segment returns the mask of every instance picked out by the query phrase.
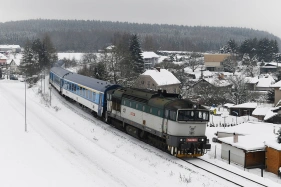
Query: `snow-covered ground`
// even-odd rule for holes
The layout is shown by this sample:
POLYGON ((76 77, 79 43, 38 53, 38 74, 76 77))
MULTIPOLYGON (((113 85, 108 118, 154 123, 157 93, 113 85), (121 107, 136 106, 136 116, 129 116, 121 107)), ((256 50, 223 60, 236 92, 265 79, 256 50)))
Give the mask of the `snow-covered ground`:
MULTIPOLYGON (((81 186, 85 187, 90 186, 161 186, 212 186, 216 187, 227 186, 228 182, 215 178, 210 174, 202 173, 202 171, 176 158, 148 145, 89 116, 92 120, 85 119, 63 104, 61 97, 52 89, 52 107, 48 102, 44 101, 38 91, 40 85, 27 89, 26 105, 27 109, 25 118, 25 82, 5 80, 0 80, 0 146, 0 173, 1 177, 0 186, 21 187, 32 187, 81 186), (27 126, 27 132, 25 132, 25 119, 27 126)), ((234 165, 227 165, 225 161, 213 158, 213 151, 202 158, 224 165, 231 170, 240 170, 234 165)), ((264 181, 270 186, 278 186, 276 182, 281 183, 277 176, 265 172, 264 181)), ((207 132, 210 140, 217 128, 209 127, 207 132)), ((213 121, 220 121, 221 117, 214 116, 213 121)), ((46 93, 49 92, 46 81, 46 93)), ((256 178, 256 174, 249 174, 256 178)), ((225 119, 231 120, 232 116, 225 119)), ((244 172, 242 167, 241 174, 244 172)))

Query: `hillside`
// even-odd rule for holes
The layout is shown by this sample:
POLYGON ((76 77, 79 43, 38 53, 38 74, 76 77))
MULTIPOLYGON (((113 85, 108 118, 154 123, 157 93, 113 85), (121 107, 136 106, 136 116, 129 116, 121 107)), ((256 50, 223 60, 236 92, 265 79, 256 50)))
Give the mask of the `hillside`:
POLYGON ((266 37, 270 39, 276 39, 280 46, 281 43, 281 39, 267 32, 245 28, 227 27, 188 26, 178 25, 143 24, 122 22, 116 22, 89 20, 85 21, 81 20, 48 20, 39 19, 35 20, 15 21, 0 23, 0 44, 18 44, 23 46, 28 39, 40 38, 45 33, 49 34, 54 44, 59 52, 70 51, 81 52, 96 51, 110 44, 112 38, 117 32, 122 33, 124 32, 137 33, 140 37, 143 50, 198 51, 204 52, 207 51, 217 51, 221 46, 225 45, 228 40, 233 39, 239 43, 239 42, 249 38, 262 38, 266 37))

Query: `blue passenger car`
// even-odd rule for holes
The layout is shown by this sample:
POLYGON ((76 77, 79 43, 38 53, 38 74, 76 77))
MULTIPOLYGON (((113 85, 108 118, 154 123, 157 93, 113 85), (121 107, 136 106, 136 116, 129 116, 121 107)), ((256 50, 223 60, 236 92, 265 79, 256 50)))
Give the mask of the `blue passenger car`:
POLYGON ((53 85, 60 93, 62 92, 63 82, 63 77, 67 74, 71 73, 71 72, 63 68, 59 67, 52 67, 50 71, 49 79, 49 83, 53 85))
POLYGON ((62 95, 63 95, 72 99, 84 106, 90 109, 94 114, 95 115, 102 116, 105 112, 107 107, 106 92, 113 89, 120 87, 119 85, 115 85, 108 82, 85 76, 74 73, 68 73, 70 74, 66 74, 63 78, 63 82, 62 95))

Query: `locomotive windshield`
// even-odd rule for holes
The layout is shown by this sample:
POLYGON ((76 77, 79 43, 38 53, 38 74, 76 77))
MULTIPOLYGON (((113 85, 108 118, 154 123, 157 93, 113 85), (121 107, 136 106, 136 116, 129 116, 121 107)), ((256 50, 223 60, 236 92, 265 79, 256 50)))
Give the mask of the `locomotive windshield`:
POLYGON ((178 121, 209 121, 209 113, 208 111, 194 110, 178 110, 178 121))

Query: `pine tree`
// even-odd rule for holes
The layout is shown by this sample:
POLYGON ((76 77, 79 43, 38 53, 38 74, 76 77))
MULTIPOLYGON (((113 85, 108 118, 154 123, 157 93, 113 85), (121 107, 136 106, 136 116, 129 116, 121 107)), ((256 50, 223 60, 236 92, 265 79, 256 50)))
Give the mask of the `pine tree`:
POLYGON ((33 43, 32 43, 29 41, 28 40, 24 48, 25 49, 23 55, 22 60, 20 66, 21 73, 27 76, 28 77, 38 74, 39 70, 39 63, 38 59, 39 59, 37 52, 33 50, 33 43))
POLYGON ((133 64, 133 70, 136 74, 140 74, 144 72, 144 63, 143 58, 141 53, 142 53, 140 46, 139 40, 137 35, 135 34, 134 33, 131 37, 129 50, 131 55, 131 60, 133 64))

